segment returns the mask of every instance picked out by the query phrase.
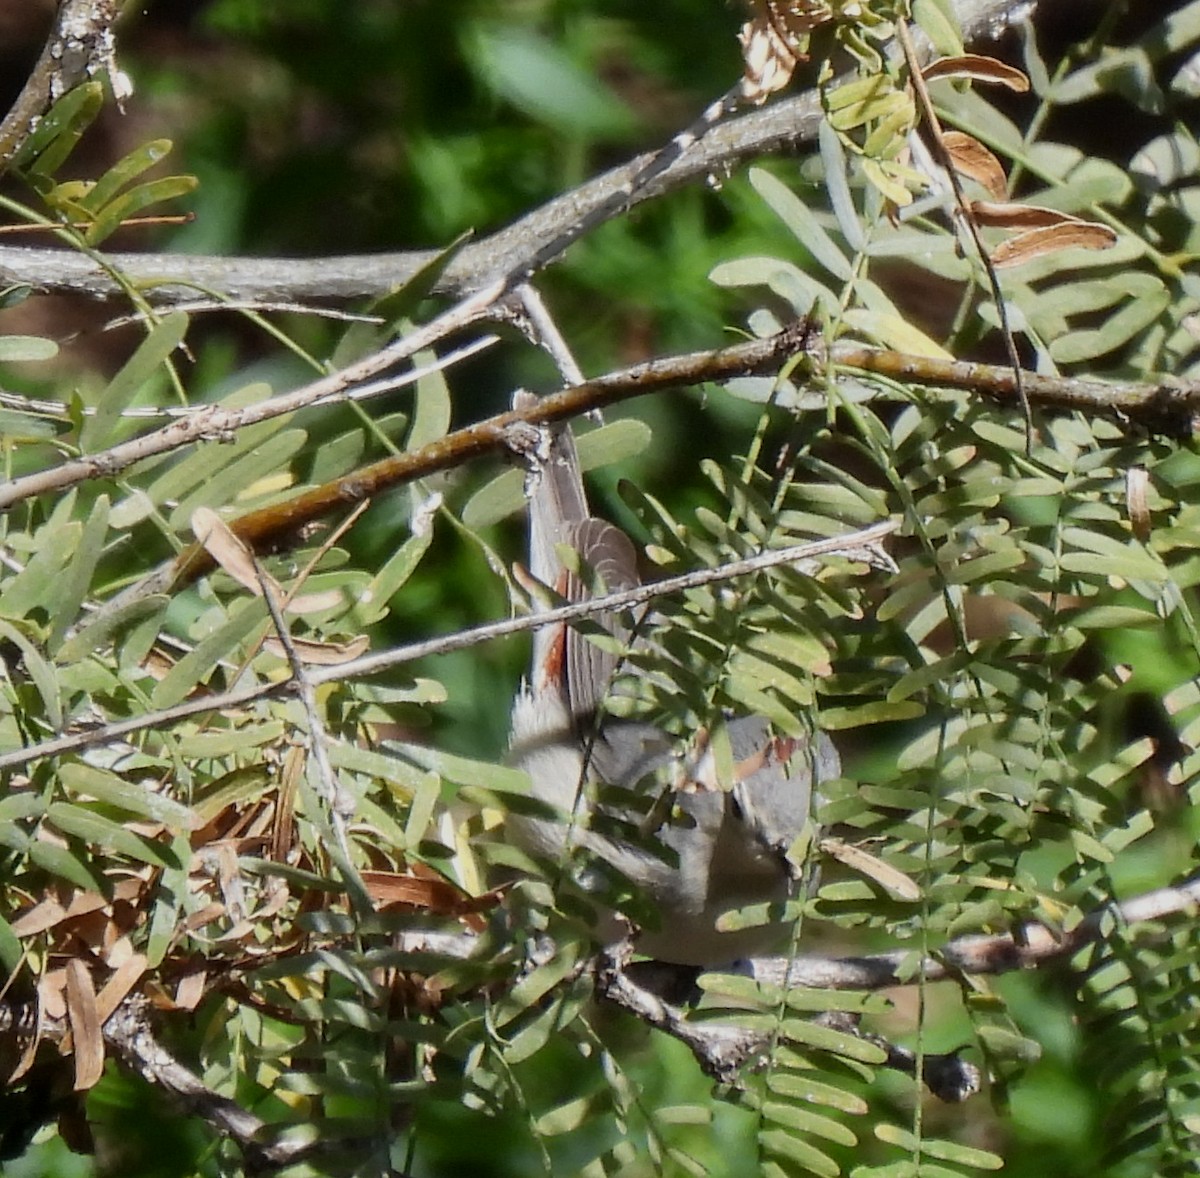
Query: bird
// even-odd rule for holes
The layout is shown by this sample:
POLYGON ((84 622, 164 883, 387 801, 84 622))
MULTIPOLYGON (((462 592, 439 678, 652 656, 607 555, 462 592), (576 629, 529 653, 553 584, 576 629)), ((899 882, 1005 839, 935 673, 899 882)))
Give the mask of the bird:
MULTIPOLYGON (((720 782, 708 732, 696 732, 689 742, 646 721, 610 716, 605 703, 620 688, 618 643, 654 650, 653 617, 648 631, 631 635, 616 615, 604 614, 598 619, 613 642, 595 643, 574 628, 553 624, 535 631, 531 667, 516 696, 511 717, 510 763, 528 773, 533 798, 558 810, 558 818, 511 813, 505 828, 518 846, 548 862, 563 865, 578 850, 585 866, 571 875, 602 901, 606 884, 625 881, 643 901, 632 950, 659 962, 706 968, 722 967, 785 948, 791 924, 784 921, 784 904, 804 884, 804 870, 787 853, 809 827, 813 785, 841 775, 839 754, 827 735, 819 732, 808 744, 773 734, 769 722, 758 715, 721 716, 732 756, 732 780, 720 782), (722 922, 722 918, 748 905, 770 905, 767 923, 722 922)), ((529 482, 529 575, 570 602, 586 599, 597 583, 610 594, 639 585, 637 552, 622 529, 590 514, 570 425, 550 426, 529 482), (579 556, 564 562, 564 546, 579 556)), ((594 936, 605 945, 629 939, 629 923, 601 903, 594 936)))

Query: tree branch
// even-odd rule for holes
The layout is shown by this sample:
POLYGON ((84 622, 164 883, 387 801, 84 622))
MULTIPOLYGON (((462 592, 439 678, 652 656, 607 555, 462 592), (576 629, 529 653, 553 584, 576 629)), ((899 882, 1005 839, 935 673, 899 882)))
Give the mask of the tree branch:
MULTIPOLYGON (((755 158, 784 152, 812 142, 821 118, 820 102, 814 90, 716 125, 671 164, 642 186, 636 180, 654 161, 658 152, 645 153, 550 201, 513 224, 459 251, 436 282, 435 291, 453 298, 471 294, 504 277, 553 260, 543 255, 549 243, 561 238, 564 250, 575 238, 570 230, 610 203, 614 215, 690 183, 755 158)), ((138 286, 152 303, 166 304, 195 299, 197 292, 240 301, 284 301, 337 304, 378 298, 399 287, 436 259, 439 250, 419 250, 363 256, 336 256, 310 259, 226 258, 156 253, 110 255, 110 264, 138 286)), ((39 292, 77 293, 109 299, 122 293, 109 274, 87 258, 66 250, 0 245, 0 284, 26 285, 39 292)), ((967 41, 993 38, 1032 12, 1038 0, 956 0, 955 7, 967 41)), ((928 45, 922 44, 921 59, 928 59, 928 45)))
MULTIPOLYGON (((0 174, 5 170, 47 109, 59 98, 81 82, 106 72, 114 86, 118 77, 112 28, 117 16, 118 0, 62 0, 52 31, 30 76, 13 106, 0 124, 0 174)), ((5 247, 5 252, 21 253, 20 248, 5 247)), ((66 251, 36 251, 64 256, 66 251)), ((0 275, 5 266, 0 261, 0 275)))
MULTIPOLYGON (((502 413, 447 435, 413 451, 386 458, 277 504, 248 513, 229 523, 238 538, 257 551, 295 535, 305 525, 391 489, 509 447, 513 429, 522 425, 546 426, 664 388, 719 381, 776 369, 799 348, 808 328, 796 322, 774 336, 725 348, 650 361, 544 397, 531 405, 502 413)), ((106 450, 0 485, 0 511, 34 494, 64 488, 97 476, 109 476, 150 455, 177 448, 183 439, 197 440, 228 436, 233 430, 315 403, 337 393, 351 396, 357 378, 370 376, 391 364, 430 344, 450 329, 438 325, 479 302, 489 292, 481 292, 398 344, 349 368, 287 394, 233 411, 211 406, 192 417, 106 450)), ((138 599, 187 585, 213 568, 213 560, 200 544, 194 544, 105 604, 90 624, 138 599)))
MULTIPOLYGON (((758 555, 548 610, 491 623, 364 656, 333 666, 315 668, 308 672, 307 679, 314 687, 389 670, 421 659, 465 649, 493 639, 645 604, 657 597, 787 564, 810 574, 815 570, 804 565, 828 554, 874 564, 887 559, 876 546, 899 525, 889 520, 864 529, 783 549, 768 550, 758 555)), ((139 731, 164 728, 193 715, 244 707, 251 703, 295 693, 294 678, 192 699, 175 707, 52 739, 0 755, 0 771, 19 767, 39 758, 111 743, 139 731)))
POLYGON ((825 989, 873 990, 910 984, 918 977, 927 982, 953 980, 962 975, 997 975, 1019 969, 1032 968, 1052 960, 1070 957, 1088 944, 1101 940, 1112 920, 1126 926, 1184 913, 1194 913, 1200 904, 1200 875, 1173 887, 1164 888, 1099 908, 1069 931, 1052 931, 1040 922, 1027 922, 1010 934, 964 936, 951 942, 920 962, 913 951, 901 950, 882 954, 842 959, 814 957, 759 959, 752 962, 752 977, 767 984, 825 989))

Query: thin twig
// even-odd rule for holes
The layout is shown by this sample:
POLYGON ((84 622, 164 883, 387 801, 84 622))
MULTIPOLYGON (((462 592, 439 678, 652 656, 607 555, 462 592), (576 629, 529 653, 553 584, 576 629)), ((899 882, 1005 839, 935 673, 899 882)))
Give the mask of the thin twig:
POLYGON ((277 1135, 272 1141, 273 1127, 234 1101, 212 1090, 158 1041, 150 1025, 148 1004, 143 997, 127 999, 106 1022, 103 1029, 105 1039, 126 1066, 169 1096, 176 1106, 189 1115, 195 1116, 235 1142, 244 1156, 249 1173, 262 1173, 294 1165, 330 1148, 330 1143, 321 1137, 277 1135))
MULTIPOLYGON (((0 486, 0 511, 34 495, 60 490, 94 478, 109 477, 148 457, 166 453, 192 441, 230 439, 239 429, 346 395, 374 377, 484 317, 499 293, 497 289, 482 291, 452 307, 406 337, 341 370, 288 393, 236 409, 214 405, 203 408, 193 416, 94 455, 88 455, 0 486)), ((405 372, 391 382, 375 381, 374 392, 408 379, 405 372)))
POLYGON ((566 387, 585 384, 586 379, 565 338, 561 333, 538 291, 531 284, 524 284, 516 292, 531 329, 529 333, 532 343, 542 348, 554 362, 566 387))
POLYGON ((908 67, 910 79, 923 117, 929 126, 935 153, 946 175, 955 199, 957 213, 967 228, 981 265, 985 271, 996 308, 999 326, 1013 375, 1013 388, 1025 420, 1027 454, 1032 450, 1034 427, 1030 402, 1024 386, 1022 369, 998 273, 987 250, 979 225, 968 201, 954 161, 946 146, 941 125, 924 79, 920 61, 905 18, 896 21, 897 37, 908 67))
MULTIPOLYGON (((924 961, 920 974, 929 982, 953 980, 963 975, 994 975, 1038 966, 1049 961, 1072 956, 1087 945, 1103 939, 1107 924, 1114 919, 1127 926, 1200 910, 1200 875, 1173 887, 1160 889, 1097 909, 1069 931, 1052 931, 1040 922, 1027 922, 1011 934, 964 936, 948 943, 924 961)), ((753 962, 753 977, 770 984, 825 989, 874 990, 910 984, 918 972, 913 951, 902 950, 889 953, 842 959, 813 957, 759 959, 753 962)))
MULTIPOLYGON (((343 394, 333 394, 309 407, 316 407, 343 401, 363 401, 386 392, 406 387, 433 373, 442 371, 491 347, 500 339, 497 335, 482 335, 468 344, 444 354, 427 364, 409 369, 397 376, 359 386, 343 394)), ((75 409, 62 402, 27 397, 23 395, 0 391, 0 407, 27 413, 68 419, 75 409)), ((129 419, 156 420, 171 420, 196 418, 210 409, 206 404, 185 406, 135 407, 122 410, 118 416, 129 419)), ((343 319, 376 324, 382 322, 378 317, 352 315, 340 312, 320 312, 343 319)), ((144 315, 131 315, 109 324, 106 328, 143 321, 144 315)), ((83 406, 78 410, 85 418, 98 412, 94 406, 83 406)), ((184 311, 202 309, 193 306, 177 308, 184 311)), ((179 444, 186 445, 196 439, 184 438, 179 444)), ((247 309, 262 310, 261 306, 247 309)))
MULTIPOLYGON (((835 554, 875 564, 882 557, 875 545, 898 528, 898 522, 886 521, 871 527, 816 542, 771 551, 710 569, 699 570, 632 589, 522 617, 506 619, 359 658, 333 667, 314 668, 307 676, 313 687, 378 673, 422 659, 464 649, 495 639, 636 606, 665 595, 784 565, 797 565, 835 554)), ((139 731, 167 728, 183 719, 207 712, 242 708, 256 702, 293 694, 296 686, 288 680, 206 696, 166 709, 87 731, 75 733, 0 755, 0 771, 16 768, 38 759, 114 742, 139 731)))
POLYGON ((303 706, 309 729, 309 751, 316 764, 323 797, 338 844, 346 861, 351 862, 351 852, 346 825, 346 818, 352 816, 355 808, 354 801, 338 784, 328 753, 328 738, 313 686, 306 669, 295 648, 276 593, 276 587, 258 560, 253 559, 254 569, 277 635, 290 667, 294 691, 303 706))
MULTIPOLYGON (((776 336, 724 349, 649 362, 550 395, 525 408, 507 411, 442 437, 415 450, 381 460, 274 505, 254 511, 230 522, 231 530, 252 549, 259 551, 297 534, 305 525, 376 495, 488 454, 508 450, 514 429, 524 425, 544 426, 567 420, 596 408, 669 387, 724 380, 776 368, 800 347, 808 332, 803 324, 794 324, 776 336)), ((107 608, 114 612, 143 597, 174 590, 211 570, 213 561, 203 547, 195 543, 111 600, 107 608)), ((8 488, 0 484, 0 504, 8 488)))

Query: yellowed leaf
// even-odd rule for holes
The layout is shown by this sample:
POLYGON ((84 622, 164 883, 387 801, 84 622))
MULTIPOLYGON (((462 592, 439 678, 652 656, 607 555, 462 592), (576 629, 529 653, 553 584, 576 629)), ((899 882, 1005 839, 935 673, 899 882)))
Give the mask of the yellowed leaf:
POLYGON ((1151 531, 1151 520, 1148 499, 1149 476, 1146 467, 1139 465, 1132 465, 1128 470, 1126 476, 1126 490, 1128 513, 1134 535, 1144 542, 1149 539, 1151 531))
POLYGON ((922 894, 918 885, 906 875, 862 848, 838 839, 829 838, 819 841, 819 849, 858 873, 875 881, 895 899, 906 902, 915 902, 921 899, 922 894))
POLYGON ((943 144, 956 171, 980 184, 995 200, 1003 200, 1007 193, 1007 178, 1003 167, 995 155, 974 137, 954 130, 943 132, 943 144))
POLYGON ((1021 70, 989 56, 973 54, 964 54, 935 60, 921 72, 927 82, 941 78, 961 79, 1002 85, 1018 93, 1028 92, 1030 84, 1027 75, 1021 70))

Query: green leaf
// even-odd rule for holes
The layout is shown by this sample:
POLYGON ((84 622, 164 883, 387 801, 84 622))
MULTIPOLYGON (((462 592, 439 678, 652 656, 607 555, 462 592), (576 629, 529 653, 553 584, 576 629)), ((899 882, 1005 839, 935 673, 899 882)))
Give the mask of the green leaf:
POLYGON ((804 246, 818 263, 834 277, 844 282, 850 281, 853 276, 849 261, 824 230, 820 227, 811 211, 794 192, 771 174, 760 169, 750 169, 750 181, 754 188, 804 246))
POLYGON ((0 616, 16 619, 27 617, 35 612, 52 610, 57 599, 63 568, 69 561, 82 533, 82 525, 75 521, 62 521, 52 520, 35 533, 35 546, 32 554, 21 571, 8 579, 0 595, 0 616))
MULTIPOLYGON (((424 265, 417 269, 408 280, 371 304, 370 311, 392 323, 398 323, 415 312, 420 302, 430 294, 449 264, 473 235, 469 231, 462 233, 424 265)), ((347 359, 337 361, 338 366, 345 366, 347 359)))
POLYGON ((79 540, 73 550, 59 588, 52 621, 52 627, 47 643, 48 649, 53 652, 77 617, 83 602, 92 586, 93 575, 104 548, 104 542, 107 535, 110 504, 107 495, 100 495, 93 505, 79 540))
POLYGON ((874 1126, 875 1135, 880 1140, 900 1147, 911 1153, 952 1162, 975 1169, 992 1170, 1003 1169, 1004 1162, 1002 1158, 990 1152, 935 1138, 924 1137, 918 1138, 911 1131, 898 1126, 880 1122, 874 1126))
POLYGON ((163 160, 172 150, 172 142, 168 139, 156 139, 136 147, 120 160, 109 168, 80 201, 83 208, 95 214, 114 198, 119 191, 145 172, 163 160))
POLYGON ((94 120, 103 106, 103 84, 94 80, 77 86, 55 102, 23 144, 14 159, 14 166, 38 176, 50 177, 70 154, 87 128, 94 120))
MULTIPOLYGON (((185 901, 189 895, 188 866, 170 867, 163 871, 155 888, 145 952, 150 969, 155 969, 161 964, 178 933, 185 901)), ((190 863, 190 858, 180 854, 180 859, 186 864, 190 863)))
POLYGON ((1099 533, 1076 527, 1065 527, 1062 533, 1063 545, 1070 545, 1075 551, 1066 551, 1061 559, 1061 566, 1070 571, 1098 574, 1107 577, 1117 576, 1130 581, 1144 580, 1156 585, 1164 582, 1168 575, 1166 567, 1150 553, 1134 542, 1126 543, 1099 533))
POLYGON ((241 599, 234 605, 224 623, 204 638, 159 681, 152 694, 153 705, 157 708, 171 707, 179 702, 194 688, 213 672, 220 660, 241 648, 251 634, 264 626, 268 616, 266 603, 261 599, 241 599))
POLYGON ((246 753, 250 750, 277 743, 285 736, 286 728, 283 720, 268 720, 261 723, 244 723, 236 726, 214 730, 186 733, 173 743, 176 754, 190 761, 220 759, 246 753))
POLYGON ((31 862, 54 877, 64 880, 86 891, 102 892, 103 888, 98 877, 91 868, 64 846, 34 838, 28 845, 28 854, 31 862))
POLYGON ((117 197, 97 214, 96 218, 84 234, 87 244, 94 247, 100 244, 127 220, 146 208, 191 194, 198 186, 199 182, 195 177, 182 175, 165 177, 138 185, 117 197))
POLYGON ((23 951, 20 941, 15 934, 7 919, 0 915, 0 963, 9 979, 14 976, 22 959, 23 951))
POLYGON ((55 802, 48 807, 46 820, 64 834, 77 837, 94 849, 112 852, 159 867, 177 866, 174 855, 166 853, 166 848, 141 837, 118 823, 92 810, 73 803, 55 802))
POLYGON ((528 115, 571 136, 623 136, 631 131, 635 122, 627 107, 595 79, 595 74, 577 64, 558 45, 526 26, 483 20, 465 26, 464 49, 486 84, 497 94, 528 115))
POLYGON ((805 1173, 817 1176, 817 1178, 838 1178, 842 1171, 837 1163, 825 1153, 809 1143, 784 1130, 767 1130, 759 1133, 760 1146, 766 1151, 786 1159, 803 1167, 805 1173))
POLYGON ((857 1137, 848 1127, 823 1115, 789 1104, 768 1101, 763 1104, 761 1109, 764 1119, 797 1133, 821 1137, 848 1148, 852 1148, 858 1144, 857 1137))
POLYGON ((138 782, 120 777, 109 771, 81 762, 71 762, 60 765, 59 777, 68 790, 90 797, 137 816, 143 817, 182 831, 197 829, 201 824, 196 814, 186 806, 138 782))
POLYGON ((189 323, 188 316, 182 312, 172 312, 155 325, 133 354, 98 396, 94 414, 85 420, 81 433, 81 449, 91 452, 106 445, 119 415, 169 360, 186 335, 189 323))
POLYGON ((869 1109, 868 1103, 858 1094, 836 1087, 818 1072, 785 1071, 780 1069, 774 1069, 767 1073, 765 1081, 768 1090, 791 1100, 803 1100, 809 1103, 837 1109, 848 1114, 857 1115, 865 1114, 869 1109))
MULTIPOLYGON (((535 1132, 540 1136, 550 1137, 576 1131, 588 1117, 592 1109, 592 1101, 590 1097, 583 1097, 565 1103, 538 1117, 534 1125, 535 1132)), ((510 1063, 514 1061, 505 1053, 510 1063)))
MULTIPOLYGON (((204 442, 185 458, 172 464, 148 486, 137 489, 133 495, 116 503, 109 522, 114 529, 122 530, 133 526, 148 517, 156 507, 170 501, 178 501, 189 492, 208 483, 235 460, 254 450, 268 438, 286 426, 290 414, 240 429, 234 442, 204 442)), ((270 385, 256 381, 239 389, 221 402, 222 408, 235 409, 264 400, 271 395, 270 385)))
POLYGON ((929 38, 939 55, 946 56, 957 56, 963 54, 963 44, 961 32, 955 12, 949 0, 913 0, 913 18, 929 38))
POLYGON ((364 626, 376 623, 387 615, 389 602, 410 578, 428 551, 433 539, 433 534, 431 529, 423 534, 411 535, 385 563, 358 598, 350 615, 357 625, 364 626))
MULTIPOLYGON (((411 451, 442 438, 450 428, 452 412, 450 393, 444 374, 440 371, 432 371, 418 379, 415 394, 415 411, 405 449, 411 451)), ((428 365, 436 361, 436 356, 431 350, 414 355, 413 362, 415 368, 428 365)))
POLYGON ((328 750, 331 763, 336 767, 363 774, 390 784, 398 795, 407 799, 422 789, 428 774, 400 757, 390 756, 340 741, 330 741, 328 750))
POLYGON ((127 602, 118 609, 110 610, 106 608, 95 620, 82 626, 76 633, 66 640, 55 654, 56 662, 63 666, 67 666, 78 661, 107 644, 116 635, 140 620, 159 616, 160 624, 171 598, 164 594, 158 594, 127 602))
POLYGON ((1140 298, 1128 299, 1119 310, 1108 318, 1100 328, 1094 330, 1073 332, 1054 340, 1050 346, 1051 357, 1058 363, 1065 364, 1078 363, 1100 357, 1123 347, 1137 334, 1155 322, 1172 303, 1172 294, 1164 287, 1154 293, 1140 298))
POLYGON ((41 699, 47 723, 56 731, 60 731, 64 723, 61 692, 54 669, 41 653, 19 629, 0 618, 0 638, 19 648, 23 667, 41 699))
MULTIPOLYGON (((307 431, 297 428, 280 430, 284 418, 260 423, 273 429, 264 432, 272 435, 254 445, 238 448, 246 451, 237 460, 224 466, 179 502, 168 515, 168 524, 172 529, 181 530, 190 527, 191 516, 198 506, 222 507, 236 503, 249 509, 255 500, 258 481, 286 471, 291 459, 302 450, 308 439, 307 431)), ((283 490, 272 482, 268 495, 279 496, 283 490)), ((242 432, 250 435, 252 428, 242 432)))
POLYGON ((0 362, 6 363, 43 361, 56 357, 59 352, 59 345, 53 340, 41 337, 20 335, 0 336, 0 362))

